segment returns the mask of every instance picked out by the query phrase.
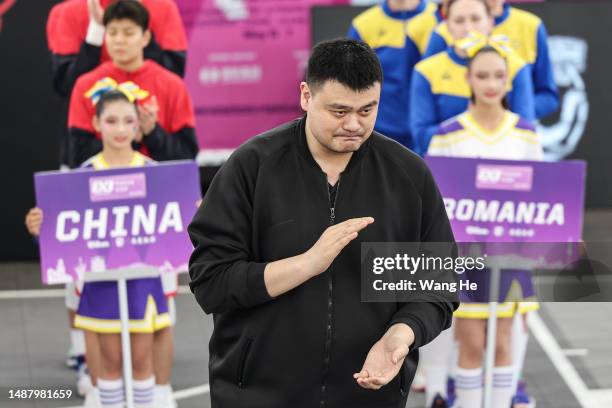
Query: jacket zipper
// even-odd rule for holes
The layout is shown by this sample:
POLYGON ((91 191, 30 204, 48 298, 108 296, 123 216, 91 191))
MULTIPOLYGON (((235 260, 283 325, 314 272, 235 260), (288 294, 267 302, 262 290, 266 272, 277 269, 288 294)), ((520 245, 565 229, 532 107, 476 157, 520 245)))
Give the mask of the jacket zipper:
POLYGON ((252 343, 252 339, 249 338, 248 337, 242 353, 239 365, 237 380, 237 384, 239 388, 244 388, 244 373, 246 364, 247 356, 248 358, 250 348, 252 343))
POLYGON ((400 395, 404 397, 408 395, 407 390, 405 384, 406 379, 405 376, 405 368, 404 363, 400 368, 400 395))
MULTIPOLYGON (((325 407, 326 403, 326 382, 329 368, 331 349, 333 306, 333 282, 332 277, 333 273, 333 261, 328 270, 328 309, 326 329, 326 336, 324 352, 324 365, 321 386, 321 394, 320 407, 325 407)), ((330 226, 335 224, 335 209, 338 198, 340 183, 340 178, 338 179, 334 198, 334 201, 332 202, 328 184, 326 177, 326 186, 328 193, 328 198, 330 206, 330 215, 329 222, 330 226)))

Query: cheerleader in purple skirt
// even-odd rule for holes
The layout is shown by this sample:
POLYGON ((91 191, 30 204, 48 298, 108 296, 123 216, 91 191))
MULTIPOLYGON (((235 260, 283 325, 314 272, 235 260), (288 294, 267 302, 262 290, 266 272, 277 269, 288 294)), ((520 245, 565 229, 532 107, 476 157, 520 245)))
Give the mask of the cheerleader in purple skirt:
MULTIPOLYGON (((474 35, 465 41, 465 51, 469 58, 467 70, 467 81, 472 93, 470 105, 467 111, 441 124, 436 135, 431 139, 428 155, 460 157, 475 157, 510 160, 542 160, 542 147, 532 124, 507 109, 506 96, 509 84, 508 77, 509 73, 506 45, 493 39, 474 35)), ((495 364, 493 372, 493 407, 520 406, 514 397, 517 372, 520 367, 520 359, 513 356, 513 323, 514 317, 518 314, 523 315, 538 308, 530 272, 525 270, 504 271, 501 282, 499 304, 497 312, 497 338, 495 364)), ((455 372, 456 406, 464 408, 480 408, 483 390, 482 366, 486 337, 486 326, 489 310, 488 298, 464 298, 454 315, 456 319, 455 333, 459 346, 459 357, 455 372)), ((480 273, 475 279, 479 281, 479 287, 488 288, 487 275, 480 273)))
MULTIPOLYGON (((75 327, 85 330, 90 338, 94 336, 99 345, 101 356, 97 383, 102 407, 123 407, 125 399, 122 372, 121 329, 116 282, 90 282, 84 284, 75 320, 75 327)), ((153 362, 153 341, 155 332, 169 327, 171 323, 167 300, 160 277, 131 280, 127 282, 129 320, 132 353, 134 401, 137 407, 149 407, 153 404, 155 382, 153 362)), ((139 114, 132 95, 126 92, 111 90, 102 94, 97 102, 94 124, 102 139, 102 151, 85 162, 81 167, 99 170, 117 167, 137 167, 155 163, 132 148, 132 143, 140 134, 139 114)))

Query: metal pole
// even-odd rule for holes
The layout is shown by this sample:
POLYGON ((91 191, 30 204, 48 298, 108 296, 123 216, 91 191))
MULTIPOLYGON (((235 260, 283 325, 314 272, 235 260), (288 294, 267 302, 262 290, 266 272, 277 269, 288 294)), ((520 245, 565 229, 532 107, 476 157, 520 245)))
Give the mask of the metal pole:
POLYGON ((128 322, 129 320, 128 303, 126 279, 122 277, 117 280, 119 300, 119 306, 121 326, 121 332, 122 354, 126 404, 127 408, 134 408, 132 377, 132 369, 131 352, 129 326, 128 322))
POLYGON ((84 281, 87 282, 112 281, 116 281, 118 290, 120 318, 121 326, 121 334, 123 369, 125 392, 127 408, 134 408, 132 368, 130 341, 129 324, 128 299, 127 292, 127 281, 133 279, 160 277, 158 269, 146 267, 141 268, 117 269, 85 274, 84 281))
POLYGON ((494 266, 491 270, 491 278, 489 291, 490 295, 489 299, 494 301, 489 301, 489 314, 487 328, 487 335, 485 355, 485 371, 483 403, 483 408, 492 408, 493 369, 494 369, 496 345, 497 308, 498 304, 499 293, 500 275, 501 271, 499 266, 494 266))

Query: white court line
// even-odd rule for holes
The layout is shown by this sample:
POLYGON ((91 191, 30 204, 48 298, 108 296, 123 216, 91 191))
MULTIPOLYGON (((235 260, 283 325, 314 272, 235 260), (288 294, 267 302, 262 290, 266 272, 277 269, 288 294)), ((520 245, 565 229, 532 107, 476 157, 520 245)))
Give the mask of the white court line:
POLYGON ((8 290, 0 291, 0 300, 13 299, 24 299, 47 298, 60 298, 65 296, 65 289, 39 289, 35 290, 8 290))
POLYGON ((584 357, 588 355, 590 350, 582 348, 584 349, 563 349, 562 351, 565 356, 570 357, 584 357))
POLYGON ((530 313, 528 320, 528 324, 530 329, 541 346, 563 379, 578 401, 581 407, 586 408, 603 408, 593 398, 590 391, 574 367, 569 361, 567 357, 541 318, 537 313, 530 313))
MULTIPOLYGON (((206 394, 210 392, 210 388, 209 384, 203 384, 205 385, 197 386, 180 390, 173 393, 174 398, 178 401, 184 399, 190 398, 196 396, 206 394)), ((84 405, 77 405, 79 406, 62 407, 65 408, 82 408, 84 405)))
POLYGON ((173 394, 175 399, 180 400, 190 398, 199 395, 206 394, 210 392, 210 384, 205 384, 203 385, 176 391, 173 394))
POLYGON ((598 407, 612 407, 612 389, 604 389, 602 390, 591 390, 590 392, 592 398, 598 407))
MULTIPOLYGON (((0 300, 15 299, 28 299, 51 298, 63 298, 65 295, 65 289, 35 289, 31 290, 8 290, 0 291, 0 300)), ((178 287, 178 294, 190 294, 191 292, 188 285, 183 285, 178 287)))

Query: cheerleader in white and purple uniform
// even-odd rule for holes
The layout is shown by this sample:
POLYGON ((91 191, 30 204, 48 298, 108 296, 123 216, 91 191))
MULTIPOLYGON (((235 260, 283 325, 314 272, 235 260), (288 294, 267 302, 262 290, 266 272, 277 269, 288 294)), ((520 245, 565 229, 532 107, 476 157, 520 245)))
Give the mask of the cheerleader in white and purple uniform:
MULTIPOLYGON (((472 92, 471 102, 467 111, 443 123, 429 145, 428 155, 516 160, 542 160, 541 144, 532 124, 507 110, 505 99, 508 87, 508 68, 503 45, 488 39, 475 39, 469 54, 471 58, 468 67, 467 80, 472 92)), ((537 309, 529 271, 512 271, 503 275, 500 289, 501 295, 497 315, 498 320, 496 356, 493 377, 493 407, 511 407, 515 386, 517 362, 513 361, 512 348, 513 316, 537 309)), ((482 361, 484 353, 487 320, 489 313, 488 303, 477 303, 464 298, 460 307, 454 314, 456 319, 455 332, 459 347, 458 365, 455 369, 456 405, 465 408, 480 408, 482 397, 482 361)), ((487 286, 485 281, 478 286, 487 286)))
MULTIPOLYGON (((102 407, 123 407, 125 400, 122 372, 122 357, 120 336, 121 330, 116 282, 89 282, 84 284, 75 320, 75 327, 85 330, 97 340, 101 354, 101 359, 97 383, 102 407)), ((132 353, 134 401, 137 407, 149 407, 153 405, 155 383, 153 363, 153 336, 155 332, 172 326, 168 305, 160 277, 143 279, 129 280, 127 284, 129 319, 129 327, 132 353)), ((135 150, 131 146, 139 131, 139 120, 137 108, 128 95, 119 91, 113 90, 102 94, 97 102, 94 126, 101 135, 103 150, 83 163, 82 167, 99 170, 117 167, 136 167, 155 163, 135 150)))

